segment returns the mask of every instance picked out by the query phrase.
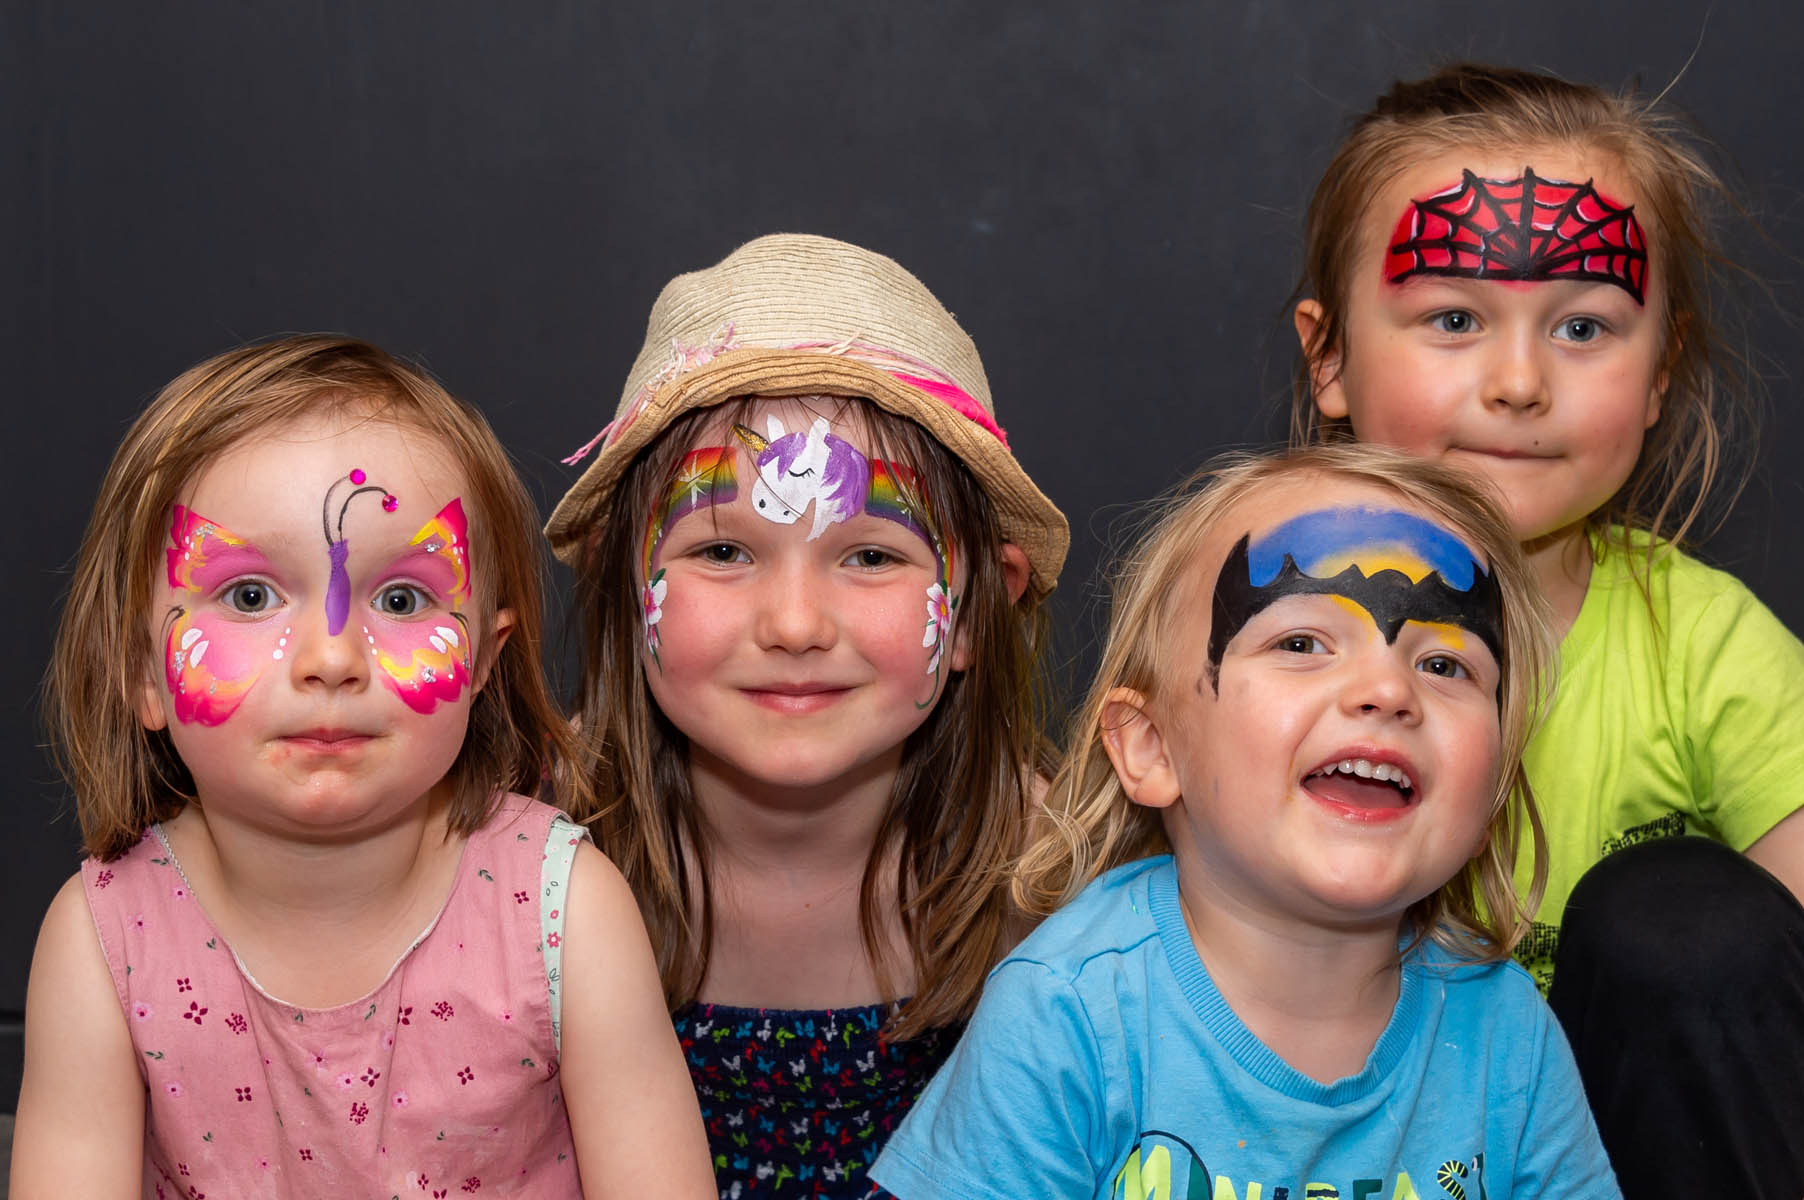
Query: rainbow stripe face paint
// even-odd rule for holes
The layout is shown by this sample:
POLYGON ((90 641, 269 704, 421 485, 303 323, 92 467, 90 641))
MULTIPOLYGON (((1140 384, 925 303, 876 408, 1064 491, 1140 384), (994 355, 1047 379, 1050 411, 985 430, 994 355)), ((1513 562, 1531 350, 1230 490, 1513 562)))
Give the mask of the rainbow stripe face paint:
POLYGON ((934 677, 936 692, 944 646, 950 636, 960 597, 951 592, 956 553, 950 540, 941 535, 929 501, 916 473, 903 465, 874 459, 870 464, 870 482, 864 512, 906 527, 932 550, 938 565, 938 579, 926 591, 927 618, 921 646, 933 649, 925 673, 934 677))
POLYGON ((1501 665, 1503 640, 1502 594, 1495 580, 1456 536, 1420 516, 1395 510, 1360 507, 1324 509, 1295 516, 1254 541, 1244 535, 1229 554, 1218 575, 1213 601, 1208 664, 1211 681, 1217 680, 1225 648, 1250 619, 1280 598, 1296 594, 1331 595, 1353 603, 1368 615, 1389 643, 1407 623, 1450 625, 1478 637, 1501 665))
POLYGON ((681 460, 661 499, 653 508, 642 545, 642 615, 646 648, 660 668, 659 655, 662 604, 669 591, 664 571, 658 564, 658 555, 667 533, 679 519, 714 505, 729 503, 737 498, 736 451, 730 445, 695 449, 681 460))
POLYGON ((815 418, 806 430, 787 432, 780 417, 767 413, 765 436, 741 424, 732 424, 733 444, 695 449, 683 458, 651 512, 641 547, 641 611, 646 648, 661 671, 661 623, 671 584, 659 560, 662 546, 677 520, 706 508, 739 501, 741 468, 735 460, 742 450, 749 456, 752 480, 747 500, 756 516, 777 525, 799 525, 812 511, 806 541, 816 541, 831 528, 863 515, 878 518, 908 530, 930 549, 937 567, 935 582, 926 589, 922 648, 933 650, 925 671, 936 683, 923 707, 936 695, 944 648, 950 635, 960 598, 951 591, 956 559, 951 542, 940 534, 937 518, 916 473, 903 465, 868 458, 857 446, 833 433, 827 419, 815 418))
POLYGON ((171 544, 166 550, 167 582, 178 598, 165 617, 165 676, 178 722, 215 726, 229 719, 268 662, 282 657, 288 631, 275 632, 270 621, 256 621, 252 612, 244 621, 198 611, 201 598, 237 576, 268 571, 267 559, 246 540, 179 504, 172 510, 171 544))
POLYGON ((444 620, 414 618, 399 609, 413 600, 406 594, 411 585, 393 582, 377 593, 363 635, 377 664, 391 689, 413 710, 423 714, 432 712, 440 702, 454 702, 473 680, 473 656, 468 621, 462 609, 469 603, 471 573, 467 524, 460 497, 448 503, 410 539, 410 550, 387 573, 418 580, 418 585, 445 600, 449 610, 444 620), (395 612, 385 607, 392 600, 395 612))
POLYGON ((1633 210, 1599 194, 1589 181, 1581 184, 1540 178, 1530 168, 1513 180, 1483 179, 1467 169, 1458 183, 1412 201, 1394 229, 1384 265, 1386 279, 1395 284, 1417 274, 1513 281, 1568 280, 1611 283, 1627 291, 1639 305, 1644 303, 1648 264, 1647 241, 1633 210))

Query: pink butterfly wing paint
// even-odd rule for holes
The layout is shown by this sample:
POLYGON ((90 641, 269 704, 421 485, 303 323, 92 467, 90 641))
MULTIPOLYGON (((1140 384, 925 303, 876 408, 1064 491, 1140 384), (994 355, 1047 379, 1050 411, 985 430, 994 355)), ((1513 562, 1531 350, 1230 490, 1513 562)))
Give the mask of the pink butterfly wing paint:
POLYGON ((201 590, 193 576, 206 565, 209 555, 229 547, 247 547, 248 542, 180 504, 173 507, 170 547, 166 551, 168 583, 172 589, 189 597, 189 603, 175 605, 166 643, 166 678, 178 722, 216 726, 230 717, 261 672, 257 669, 230 679, 215 676, 214 665, 205 659, 213 644, 193 605, 201 590))
POLYGON ((451 612, 444 622, 419 622, 409 628, 409 635, 425 642, 393 655, 377 645, 375 637, 365 630, 378 663, 396 694, 414 711, 424 714, 432 712, 440 702, 455 701, 471 678, 471 650, 467 623, 460 610, 470 596, 469 551, 466 519, 459 498, 451 501, 411 539, 410 543, 442 557, 452 567, 455 579, 449 595, 451 612))

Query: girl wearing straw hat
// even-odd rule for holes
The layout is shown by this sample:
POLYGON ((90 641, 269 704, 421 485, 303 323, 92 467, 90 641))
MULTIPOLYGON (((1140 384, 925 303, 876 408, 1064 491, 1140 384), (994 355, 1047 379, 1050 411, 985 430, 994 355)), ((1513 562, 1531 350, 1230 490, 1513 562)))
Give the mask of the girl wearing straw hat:
POLYGON ((773 236, 754 240, 713 267, 673 279, 654 304, 645 341, 594 459, 554 512, 546 534, 578 575, 585 640, 577 722, 599 807, 590 817, 597 839, 631 882, 652 933, 667 996, 700 1097, 722 1196, 865 1195, 867 1165, 954 1041, 989 970, 1019 933, 1003 869, 1019 845, 1041 738, 1032 703, 1041 603, 1053 587, 1068 544, 1066 521, 1012 457, 973 342, 920 282, 887 257, 821 237, 773 236))

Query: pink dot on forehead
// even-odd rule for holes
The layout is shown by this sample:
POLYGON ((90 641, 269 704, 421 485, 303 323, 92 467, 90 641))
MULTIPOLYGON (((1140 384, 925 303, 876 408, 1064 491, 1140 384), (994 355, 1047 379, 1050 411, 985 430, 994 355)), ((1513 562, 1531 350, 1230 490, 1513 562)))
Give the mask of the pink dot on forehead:
POLYGON ((383 509, 388 512, 395 512, 398 506, 398 498, 391 494, 385 494, 382 503, 383 509))
POLYGON ((353 484, 360 485, 364 483, 367 477, 364 471, 357 468, 353 468, 349 475, 350 480, 353 484))

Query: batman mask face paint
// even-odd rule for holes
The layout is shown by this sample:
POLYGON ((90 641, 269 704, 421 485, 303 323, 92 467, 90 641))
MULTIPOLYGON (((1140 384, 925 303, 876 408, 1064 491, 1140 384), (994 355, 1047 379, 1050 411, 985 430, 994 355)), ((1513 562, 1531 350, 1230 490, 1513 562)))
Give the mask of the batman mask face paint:
POLYGON ((1213 599, 1208 665, 1212 685, 1217 683, 1223 654, 1235 635, 1253 617, 1282 597, 1303 594, 1337 595, 1364 610, 1390 644, 1407 622, 1454 626, 1479 638, 1502 664, 1502 595, 1494 578, 1461 541, 1439 525, 1411 513, 1371 507, 1340 507, 1302 513, 1258 537, 1243 536, 1229 553, 1217 577, 1213 599))

